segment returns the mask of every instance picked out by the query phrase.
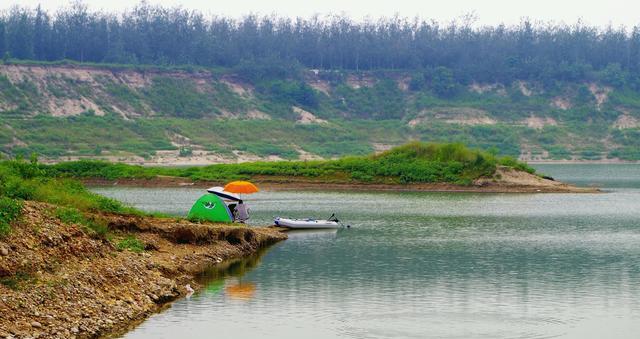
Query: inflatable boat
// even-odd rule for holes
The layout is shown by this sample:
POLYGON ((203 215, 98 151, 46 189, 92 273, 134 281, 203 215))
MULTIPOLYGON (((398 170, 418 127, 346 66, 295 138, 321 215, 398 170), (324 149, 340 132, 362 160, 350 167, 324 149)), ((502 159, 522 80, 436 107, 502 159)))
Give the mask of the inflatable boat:
POLYGON ((307 219, 294 219, 284 218, 278 217, 274 219, 274 224, 277 226, 284 227, 292 229, 334 229, 341 228, 342 226, 337 219, 333 216, 327 220, 307 219))

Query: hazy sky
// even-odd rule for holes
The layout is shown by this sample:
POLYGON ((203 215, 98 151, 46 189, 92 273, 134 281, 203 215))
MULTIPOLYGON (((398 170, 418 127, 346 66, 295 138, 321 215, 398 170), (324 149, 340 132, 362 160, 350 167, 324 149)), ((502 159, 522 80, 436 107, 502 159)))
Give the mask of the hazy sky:
MULTIPOLYGON (((386 0, 382 1, 362 0, 217 0, 210 1, 201 0, 148 0, 149 3, 171 6, 181 5, 186 8, 203 10, 203 12, 236 17, 249 13, 268 14, 277 14, 290 17, 301 16, 306 17, 315 14, 344 13, 355 19, 359 20, 367 16, 374 18, 382 16, 391 16, 397 13, 402 16, 427 18, 445 22, 472 12, 477 18, 476 25, 507 23, 508 24, 518 23, 524 16, 536 20, 573 23, 580 19, 585 23, 603 26, 610 24, 616 26, 625 25, 630 27, 640 22, 640 1, 618 0, 595 1, 589 0, 442 0, 438 1, 402 0, 386 0)), ((17 4, 35 6, 40 3, 45 8, 53 10, 68 4, 69 0, 1 0, 0 8, 5 9, 17 4)), ((91 8, 116 11, 131 7, 138 0, 84 0, 91 8)))

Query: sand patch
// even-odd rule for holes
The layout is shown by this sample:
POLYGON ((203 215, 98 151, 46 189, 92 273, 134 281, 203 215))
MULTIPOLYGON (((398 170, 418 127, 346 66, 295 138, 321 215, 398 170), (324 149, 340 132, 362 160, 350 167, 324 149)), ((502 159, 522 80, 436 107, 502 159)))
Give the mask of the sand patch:
POLYGON ((503 85, 501 84, 489 84, 475 83, 475 82, 468 86, 469 91, 479 94, 483 94, 493 92, 497 92, 495 93, 502 96, 506 95, 506 90, 505 90, 503 85))
POLYGON ((259 161, 281 161, 285 159, 275 155, 270 155, 266 157, 261 157, 257 155, 237 150, 235 150, 231 152, 235 155, 236 159, 235 163, 254 162, 259 161))
POLYGON ((246 117, 250 119, 256 119, 267 120, 271 120, 272 118, 271 116, 266 113, 259 110, 254 109, 247 111, 246 117))
POLYGON ((305 161, 312 160, 323 160, 324 158, 318 155, 308 152, 297 146, 294 146, 294 148, 299 154, 298 159, 301 160, 305 161))
POLYGON ((301 108, 292 105, 292 109, 295 113, 299 115, 297 122, 303 124, 314 124, 312 123, 324 124, 329 123, 325 120, 320 118, 318 118, 312 113, 301 108))
POLYGON ((346 80, 346 84, 352 88, 354 89, 358 89, 364 87, 372 87, 377 83, 376 79, 370 76, 361 75, 359 76, 353 75, 349 75, 346 80))
POLYGON ((240 82, 232 79, 228 77, 225 77, 220 80, 219 81, 227 86, 231 89, 231 91, 238 95, 243 96, 247 95, 252 95, 253 91, 253 89, 248 85, 243 84, 240 82))
POLYGON ((182 147, 191 145, 191 139, 183 135, 173 132, 171 132, 167 131, 166 133, 172 145, 176 147, 182 147))
POLYGON ((27 144, 18 138, 14 136, 12 139, 12 142, 5 145, 4 144, 4 148, 23 147, 29 146, 27 144))
POLYGON ((314 80, 308 80, 307 83, 312 88, 329 96, 331 92, 331 86, 329 82, 324 80, 316 79, 312 79, 314 80))
POLYGON ((524 120, 523 121, 523 122, 527 127, 535 129, 542 129, 546 126, 557 126, 558 124, 556 120, 550 117, 540 117, 533 115, 531 115, 531 116, 524 120))
POLYGON ((405 92, 409 91, 409 87, 411 79, 410 77, 404 76, 406 77, 402 77, 396 80, 397 85, 399 89, 405 92))
POLYGON ((65 117, 70 116, 79 115, 83 113, 93 111, 95 115, 104 117, 105 113, 97 104, 83 97, 79 99, 58 99, 50 100, 48 104, 49 104, 48 109, 51 115, 55 117, 65 117))
POLYGON ((474 182, 475 185, 489 185, 496 179, 501 185, 506 186, 533 187, 539 188, 541 190, 552 188, 570 188, 567 184, 560 182, 541 178, 541 177, 522 171, 518 171, 512 168, 503 166, 498 166, 494 175, 493 178, 483 178, 479 179, 474 182))
POLYGON ((418 116, 407 123, 411 128, 428 121, 438 121, 452 124, 467 125, 493 125, 498 122, 496 120, 488 116, 488 112, 483 110, 472 108, 439 108, 421 112, 418 116))
POLYGON ((620 115, 613 124, 613 127, 619 129, 625 129, 636 128, 640 126, 639 120, 630 115, 625 113, 625 114, 620 115))
POLYGON ((596 100, 597 108, 600 109, 602 105, 608 101, 608 97, 609 93, 613 91, 613 88, 606 86, 599 86, 594 83, 592 83, 588 85, 589 90, 595 98, 596 100))
POLYGON ((525 96, 530 97, 532 94, 533 96, 533 91, 527 87, 527 84, 523 81, 517 81, 517 85, 521 93, 525 96))
POLYGON ((566 110, 571 109, 572 105, 569 99, 565 97, 556 97, 552 99, 551 104, 552 107, 558 108, 562 110, 566 110))
POLYGON ((374 149, 374 152, 377 153, 381 153, 389 150, 398 145, 394 145, 382 143, 373 143, 371 144, 374 149))

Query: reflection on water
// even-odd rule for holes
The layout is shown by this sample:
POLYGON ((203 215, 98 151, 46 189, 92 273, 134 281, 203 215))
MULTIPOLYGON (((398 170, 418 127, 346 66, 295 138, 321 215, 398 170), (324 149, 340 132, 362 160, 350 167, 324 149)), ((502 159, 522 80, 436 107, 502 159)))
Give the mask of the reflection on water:
POLYGON ((268 250, 268 248, 264 248, 249 257, 235 259, 223 262, 223 263, 211 266, 196 277, 196 281, 204 286, 202 293, 209 296, 224 293, 232 298, 243 300, 249 300, 254 296, 257 286, 252 282, 243 282, 242 277, 259 265, 262 257, 268 250))
MULTIPOLYGON (((639 167, 621 169, 629 188, 615 188, 608 194, 505 194, 274 192, 263 192, 252 196, 253 224, 264 224, 277 215, 296 217, 323 216, 334 212, 354 227, 326 232, 292 233, 290 238, 254 258, 230 264, 221 271, 206 273, 207 289, 188 300, 180 300, 170 309, 152 318, 124 337, 131 338, 426 338, 635 338, 640 328, 640 189, 640 176, 628 175, 639 167)), ((188 189, 173 189, 159 194, 153 189, 101 189, 103 193, 152 209, 155 201, 177 213, 184 213, 200 191, 188 189)), ((575 168, 577 178, 585 175, 579 166, 575 168)), ((561 167, 563 175, 570 175, 571 169, 561 167)))

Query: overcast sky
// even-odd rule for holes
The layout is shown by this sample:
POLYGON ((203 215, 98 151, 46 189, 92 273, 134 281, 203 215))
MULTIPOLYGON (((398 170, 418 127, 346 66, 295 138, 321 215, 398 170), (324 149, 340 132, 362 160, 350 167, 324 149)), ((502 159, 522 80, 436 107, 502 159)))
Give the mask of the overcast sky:
MULTIPOLYGON (((585 23, 601 26, 610 25, 631 27, 640 22, 640 1, 618 0, 591 1, 587 0, 443 0, 436 1, 424 0, 386 0, 382 1, 368 0, 223 0, 148 0, 149 3, 170 6, 178 5, 191 9, 198 9, 206 13, 237 17, 250 13, 267 14, 277 14, 291 17, 300 16, 307 17, 315 14, 344 13, 355 19, 360 20, 367 16, 373 18, 398 14, 402 16, 434 19, 443 22, 461 18, 465 14, 473 13, 477 18, 476 25, 493 25, 501 23, 512 24, 520 22, 521 18, 526 17, 537 20, 571 24, 581 20, 585 23)), ((6 9, 16 4, 36 7, 39 3, 45 8, 52 10, 69 4, 69 0, 1 0, 0 8, 6 9)), ((90 8, 112 11, 120 11, 137 3, 137 0, 85 0, 90 8)))

